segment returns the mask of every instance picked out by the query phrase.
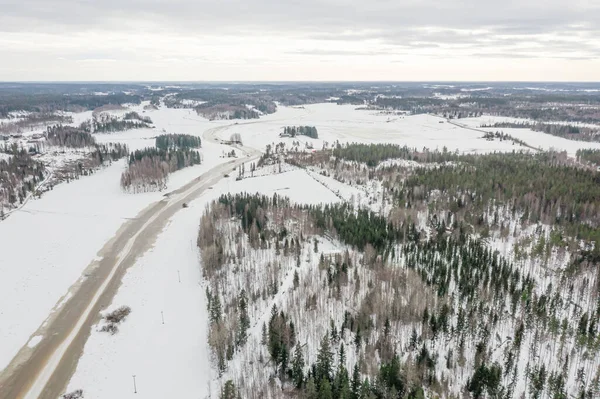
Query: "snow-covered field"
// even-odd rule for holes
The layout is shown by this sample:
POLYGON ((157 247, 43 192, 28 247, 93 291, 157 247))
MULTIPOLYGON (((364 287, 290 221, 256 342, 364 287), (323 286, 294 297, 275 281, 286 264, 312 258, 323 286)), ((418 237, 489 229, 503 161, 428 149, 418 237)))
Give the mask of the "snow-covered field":
POLYGON ((335 142, 392 143, 420 149, 424 147, 442 150, 444 146, 451 151, 482 153, 496 151, 511 151, 515 148, 508 142, 491 142, 481 138, 483 134, 474 130, 466 129, 447 123, 443 118, 427 115, 402 116, 386 115, 376 111, 356 110, 355 105, 313 104, 302 108, 280 107, 276 113, 261 118, 261 123, 249 122, 241 122, 221 132, 220 137, 227 140, 232 133, 241 133, 243 144, 264 150, 266 145, 284 142, 287 148, 291 148, 294 141, 311 142, 315 149, 321 149, 325 141, 331 145, 335 142), (319 139, 298 136, 294 138, 279 138, 284 126, 300 126, 298 125, 315 126, 318 131, 319 139))
POLYGON ((575 156, 576 150, 588 148, 600 149, 600 143, 596 143, 570 140, 541 132, 537 132, 530 129, 522 128, 480 128, 481 125, 487 125, 502 122, 514 122, 519 123, 528 121, 524 119, 509 118, 503 117, 482 116, 475 118, 466 118, 455 121, 457 123, 474 128, 489 132, 495 132, 500 131, 513 137, 522 140, 531 146, 545 150, 550 150, 567 151, 569 156, 575 156))

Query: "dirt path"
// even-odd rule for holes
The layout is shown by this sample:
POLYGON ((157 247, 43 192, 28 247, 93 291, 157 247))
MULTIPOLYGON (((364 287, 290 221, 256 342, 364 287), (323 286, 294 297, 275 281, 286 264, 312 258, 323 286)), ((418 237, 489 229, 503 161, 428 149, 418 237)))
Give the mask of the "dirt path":
MULTIPOLYGON (((34 335, 42 335, 43 339, 33 349, 25 345, 0 375, 0 399, 56 399, 62 394, 74 372, 91 330, 92 325, 97 321, 101 310, 110 305, 120 285, 127 268, 133 265, 136 259, 149 249, 170 218, 181 209, 183 204, 196 198, 239 165, 257 158, 261 153, 251 148, 239 146, 234 149, 243 152, 243 156, 212 168, 180 189, 165 195, 164 199, 147 207, 134 219, 123 224, 114 237, 104 245, 98 255, 99 261, 92 262, 84 272, 82 277, 70 290, 73 294, 60 310, 50 317, 34 335)), ((204 134, 204 139, 216 143, 216 133, 234 126, 230 125, 207 130, 204 134)))

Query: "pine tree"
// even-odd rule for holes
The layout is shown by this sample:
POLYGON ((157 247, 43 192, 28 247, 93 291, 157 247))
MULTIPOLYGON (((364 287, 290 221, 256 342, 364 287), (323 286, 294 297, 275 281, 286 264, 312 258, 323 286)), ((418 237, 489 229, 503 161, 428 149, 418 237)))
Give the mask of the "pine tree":
POLYGON ((250 326, 250 320, 248 315, 247 306, 247 302, 246 293, 244 289, 240 293, 238 301, 239 319, 239 330, 237 344, 239 346, 244 346, 247 340, 247 331, 250 326))
POLYGON ((319 351, 317 357, 316 369, 316 373, 315 378, 319 381, 326 379, 330 381, 333 373, 333 354, 330 347, 329 334, 325 334, 321 341, 319 351))
POLYGON ((333 396, 330 382, 327 378, 323 377, 320 384, 319 393, 319 399, 333 399, 333 396))
POLYGON ((348 372, 345 365, 346 357, 345 350, 343 342, 340 347, 339 356, 339 363, 337 372, 334 381, 334 387, 333 392, 335 397, 342 399, 350 399, 351 395, 350 382, 348 372))
POLYGON ((220 300, 218 294, 216 294, 212 297, 211 304, 210 315, 210 319, 211 323, 217 323, 221 321, 222 313, 220 300))
POLYGON ((319 398, 317 388, 313 377, 311 376, 307 381, 305 390, 306 396, 307 399, 317 399, 319 398))
POLYGON ((236 399, 236 389, 235 385, 232 380, 227 380, 221 390, 221 392, 219 398, 222 399, 236 399))
POLYGON ((359 363, 355 363, 353 371, 352 381, 351 388, 352 395, 351 398, 354 399, 359 399, 360 395, 361 385, 360 374, 358 364, 359 363))
POLYGON ((303 354, 300 345, 296 345, 295 351, 292 363, 292 379, 296 388, 301 388, 304 381, 304 368, 305 364, 303 354))
POLYGON ((261 339, 261 343, 262 345, 266 345, 267 343, 267 329, 266 324, 267 323, 263 322, 262 329, 261 339))
POLYGON ((299 275, 297 270, 294 271, 293 283, 294 289, 297 289, 299 286, 299 275))

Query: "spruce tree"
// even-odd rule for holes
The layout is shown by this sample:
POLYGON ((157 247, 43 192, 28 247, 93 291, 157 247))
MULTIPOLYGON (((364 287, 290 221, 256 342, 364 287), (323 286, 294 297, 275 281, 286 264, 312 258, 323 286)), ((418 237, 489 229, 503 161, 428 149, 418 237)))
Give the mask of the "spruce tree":
POLYGON ((329 334, 325 334, 321 340, 320 347, 317 357, 316 370, 316 377, 318 381, 322 381, 324 379, 331 380, 333 372, 333 354, 331 350, 329 338, 329 334))
POLYGON ((296 345, 296 346, 292 363, 292 379, 296 388, 301 388, 304 381, 304 369, 305 363, 303 354, 300 345, 296 345))
POLYGON ((247 302, 246 293, 243 288, 240 294, 238 302, 239 318, 239 327, 238 338, 237 342, 238 346, 242 346, 246 343, 247 339, 247 331, 250 326, 250 320, 248 315, 247 306, 247 302))

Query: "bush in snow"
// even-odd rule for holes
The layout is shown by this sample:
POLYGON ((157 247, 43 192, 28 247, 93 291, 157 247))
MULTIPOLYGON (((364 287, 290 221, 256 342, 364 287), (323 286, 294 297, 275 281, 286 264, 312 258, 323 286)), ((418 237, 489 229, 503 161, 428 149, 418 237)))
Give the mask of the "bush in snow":
POLYGON ((112 335, 118 332, 118 324, 122 322, 131 312, 131 308, 127 306, 122 306, 104 316, 104 318, 107 322, 107 324, 103 326, 100 330, 102 332, 108 332, 112 335))
POLYGON ((62 395, 62 399, 79 399, 84 397, 83 392, 83 390, 79 389, 72 392, 62 395))

